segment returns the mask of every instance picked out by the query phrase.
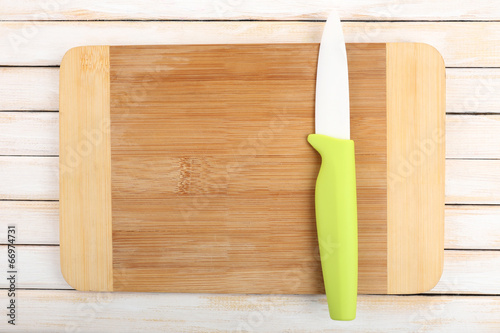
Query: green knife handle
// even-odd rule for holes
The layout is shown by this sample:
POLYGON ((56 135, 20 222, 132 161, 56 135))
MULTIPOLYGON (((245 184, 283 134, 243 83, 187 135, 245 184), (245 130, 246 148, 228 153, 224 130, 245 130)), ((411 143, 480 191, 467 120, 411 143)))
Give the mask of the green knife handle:
POLYGON ((357 208, 354 141, 339 139, 319 134, 310 134, 307 141, 321 154, 322 161, 316 184, 315 197, 316 219, 321 261, 323 275, 330 317, 335 320, 354 320, 356 313, 358 266, 357 208))

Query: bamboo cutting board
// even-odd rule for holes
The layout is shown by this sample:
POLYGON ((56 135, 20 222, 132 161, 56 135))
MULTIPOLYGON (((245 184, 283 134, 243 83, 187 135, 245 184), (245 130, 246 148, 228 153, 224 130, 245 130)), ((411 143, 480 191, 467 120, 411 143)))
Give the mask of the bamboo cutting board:
MULTIPOLYGON (((69 284, 79 290, 168 292, 269 293, 296 294, 324 292, 317 242, 314 209, 314 186, 321 158, 306 141, 306 136, 314 131, 314 97, 318 44, 256 44, 244 45, 92 46, 72 48, 63 58, 60 73, 60 225, 62 273, 69 284)), ((431 289, 440 278, 443 266, 445 77, 443 60, 437 51, 428 45, 411 43, 347 44, 351 105, 351 133, 356 146, 359 230, 359 293, 418 293, 431 289)))

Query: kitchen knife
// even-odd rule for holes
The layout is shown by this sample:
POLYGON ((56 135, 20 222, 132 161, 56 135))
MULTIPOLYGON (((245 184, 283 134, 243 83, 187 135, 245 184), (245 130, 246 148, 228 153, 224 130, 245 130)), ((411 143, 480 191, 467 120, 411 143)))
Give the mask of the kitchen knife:
POLYGON ((322 269, 330 317, 335 320, 353 320, 356 314, 358 262, 356 185, 354 143, 350 138, 350 122, 348 73, 346 52, 341 23, 335 12, 328 17, 322 36, 318 59, 316 85, 315 118, 315 133, 308 136, 308 142, 320 153, 322 161, 316 184, 315 199, 316 221, 322 269))

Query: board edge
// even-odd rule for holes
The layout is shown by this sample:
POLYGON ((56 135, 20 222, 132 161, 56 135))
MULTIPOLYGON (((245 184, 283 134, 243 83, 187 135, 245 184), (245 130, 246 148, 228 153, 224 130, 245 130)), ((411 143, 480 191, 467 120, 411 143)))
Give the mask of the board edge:
POLYGON ((68 284, 75 289, 83 291, 113 291, 112 266, 111 192, 109 109, 110 94, 109 81, 109 46, 80 46, 69 49, 61 60, 59 89, 60 95, 59 126, 60 146, 59 158, 60 218, 60 257, 61 273, 68 284))

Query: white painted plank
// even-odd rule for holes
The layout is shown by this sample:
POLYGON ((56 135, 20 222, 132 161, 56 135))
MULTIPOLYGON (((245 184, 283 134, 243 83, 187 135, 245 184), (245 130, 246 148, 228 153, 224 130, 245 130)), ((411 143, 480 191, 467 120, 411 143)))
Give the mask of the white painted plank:
MULTIPOLYGON (((484 68, 448 68, 446 71, 447 113, 500 113, 500 69, 484 68)), ((500 63, 496 65, 500 66, 500 63)))
POLYGON ((40 157, 6 156, 0 156, 0 199, 35 200, 57 200, 59 195, 58 178, 58 157, 40 157))
POLYGON ((255 0, 251 1, 237 0, 225 0, 205 1, 193 0, 173 1, 161 3, 151 0, 147 0, 139 2, 131 0, 114 0, 108 1, 88 0, 66 1, 61 0, 49 1, 18 1, 0 0, 0 6, 2 13, 0 19, 5 20, 176 20, 180 19, 189 20, 249 19, 256 20, 311 20, 325 19, 328 13, 333 9, 337 9, 342 19, 349 20, 496 20, 500 15, 500 11, 494 0, 462 0, 459 5, 453 0, 442 0, 438 1, 428 0, 418 1, 402 0, 398 1, 382 0, 347 1, 310 0, 306 1, 300 0, 276 1, 255 0))
MULTIPOLYGON (((478 251, 468 250, 462 251, 446 250, 445 255, 443 275, 437 286, 430 293, 462 294, 500 294, 500 257, 500 251, 478 251)), ((62 276, 60 271, 59 252, 59 246, 41 246, 19 245, 15 248, 17 252, 17 267, 19 271, 19 288, 56 289, 71 289, 62 276)), ((7 245, 0 245, 0 254, 3 258, 7 258, 7 245)), ((0 279, 0 288, 6 288, 8 281, 0 279)))
POLYGON ((450 204, 457 203, 486 204, 500 204, 500 160, 447 160, 445 169, 446 177, 445 193, 446 195, 446 203, 450 204))
MULTIPOLYGON (((0 160, 0 199, 37 200, 58 200, 58 157, 40 157, 2 156, 0 160)), ((451 204, 455 203, 466 204, 500 204, 500 160, 446 160, 446 184, 445 188, 446 198, 446 203, 451 204)))
POLYGON ((446 207, 445 212, 445 248, 450 249, 500 249, 500 206, 455 206, 451 205, 446 207))
MULTIPOLYGON (((445 208, 445 249, 500 249, 500 206, 451 206, 445 208)), ((0 201, 0 244, 5 244, 5 231, 8 225, 16 224, 18 231, 18 244, 59 244, 59 231, 58 227, 59 219, 59 202, 19 201, 0 201)))
MULTIPOLYGON (((96 44, 120 45, 125 44, 205 44, 228 43, 270 43, 319 42, 324 24, 323 22, 169 22, 2 22, 0 22, 0 65, 59 65, 64 53, 73 46, 96 44)), ((434 45, 442 54, 447 66, 468 67, 491 67, 500 66, 500 22, 343 22, 346 42, 420 42, 434 45)))
MULTIPOLYGON (((59 246, 38 246, 19 245, 15 246, 16 256, 15 270, 17 270, 17 279, 16 288, 22 288, 53 289, 73 289, 65 282, 60 269, 60 265, 59 246)), ((5 270, 7 270, 7 257, 8 245, 0 245, 0 252, 1 258, 5 258, 5 270)), ((0 279, 0 288, 9 288, 10 282, 6 279, 0 279)))
POLYGON ((6 244, 7 237, 6 234, 7 226, 12 225, 16 225, 16 240, 17 244, 59 244, 59 202, 23 201, 0 201, 0 244, 6 244))
POLYGON ((58 118, 58 113, 54 112, 0 112, 0 155, 58 155, 59 137, 58 133, 59 125, 58 118))
MULTIPOLYGON (((500 206, 458 206, 448 205, 445 210, 445 249, 500 249, 500 206)), ((18 244, 59 244, 59 231, 58 227, 59 219, 58 211, 59 207, 58 202, 18 201, 0 201, 0 244, 5 244, 5 231, 8 225, 15 224, 18 229, 18 244)))
POLYGON ((445 253, 443 274, 440 280, 430 293, 459 294, 500 294, 500 259, 500 251, 460 251, 446 250, 445 253))
POLYGON ((500 158, 500 116, 496 115, 448 115, 446 118, 446 158, 464 158, 471 159, 500 158))
POLYGON ((12 68, 6 67, 0 69, 0 110, 58 110, 58 95, 59 89, 58 85, 59 75, 59 68, 12 68))
MULTIPOLYGON (((0 112, 0 155, 59 155, 58 138, 58 114, 53 112, 0 112)), ((480 159, 491 158, 500 158, 500 116, 496 115, 447 115, 446 120, 446 158, 453 158, 480 159)))
MULTIPOLYGON (((59 68, 37 68, 15 67, 13 68, 0 68, 0 110, 58 110, 58 90, 59 68)), ((447 113, 500 113, 500 69, 482 68, 447 68, 446 73, 447 95, 447 113)))
MULTIPOLYGON (((18 294, 18 319, 15 327, 9 327, 9 332, 100 332, 320 332, 437 332, 469 333, 474 332, 500 332, 500 297, 452 296, 358 296, 357 319, 349 322, 333 321, 329 319, 325 295, 219 295, 136 293, 97 293, 70 291, 20 290, 18 294)), ((7 328, 5 319, 0 324, 7 328)))

